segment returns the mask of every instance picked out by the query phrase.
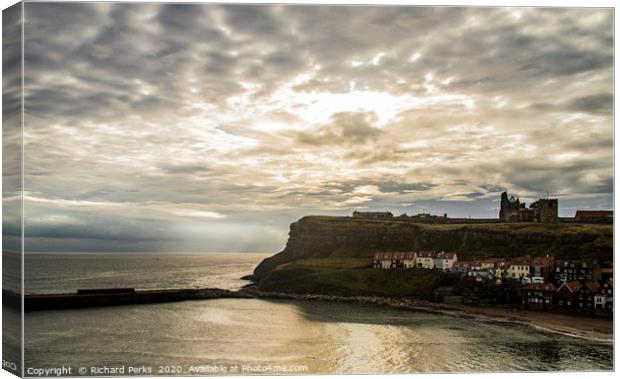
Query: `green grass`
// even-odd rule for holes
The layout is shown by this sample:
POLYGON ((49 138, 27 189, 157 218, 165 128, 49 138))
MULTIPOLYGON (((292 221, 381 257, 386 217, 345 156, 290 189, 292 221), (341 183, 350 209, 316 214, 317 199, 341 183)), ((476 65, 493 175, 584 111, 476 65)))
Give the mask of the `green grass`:
POLYGON ((278 267, 281 269, 285 267, 288 268, 308 268, 321 269, 325 268, 340 269, 353 269, 368 268, 372 265, 372 261, 366 258, 340 258, 336 257, 334 258, 309 258, 297 260, 293 262, 287 263, 278 267))
POLYGON ((438 286, 453 280, 445 274, 436 271, 417 269, 403 270, 405 269, 385 270, 368 268, 360 269, 311 268, 298 265, 282 265, 269 273, 267 277, 259 283, 259 288, 264 291, 282 292, 304 294, 324 294, 344 296, 355 296, 366 295, 373 296, 406 297, 422 299, 432 299, 433 290, 438 286))
POLYGON ((590 224, 577 224, 563 223, 547 224, 530 222, 514 223, 491 223, 469 224, 465 223, 461 224, 437 224, 420 222, 416 222, 412 220, 390 219, 367 219, 330 216, 307 216, 299 220, 303 222, 310 222, 314 224, 322 224, 328 227, 336 227, 346 229, 350 228, 354 229, 380 227, 401 227, 407 225, 413 225, 421 230, 434 230, 439 231, 462 230, 497 232, 524 233, 549 233, 553 234, 562 233, 568 233, 577 234, 581 233, 596 234, 606 234, 610 235, 614 232, 612 225, 590 224))

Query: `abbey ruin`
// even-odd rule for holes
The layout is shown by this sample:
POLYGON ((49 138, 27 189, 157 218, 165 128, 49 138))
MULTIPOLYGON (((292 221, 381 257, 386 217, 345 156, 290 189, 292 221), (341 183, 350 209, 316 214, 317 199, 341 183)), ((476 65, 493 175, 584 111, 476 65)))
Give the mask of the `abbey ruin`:
POLYGON ((502 192, 501 198, 499 218, 500 222, 530 222, 553 223, 560 221, 558 214, 558 199, 543 198, 538 200, 526 207, 525 203, 521 203, 519 199, 513 196, 509 196, 507 192, 502 192))

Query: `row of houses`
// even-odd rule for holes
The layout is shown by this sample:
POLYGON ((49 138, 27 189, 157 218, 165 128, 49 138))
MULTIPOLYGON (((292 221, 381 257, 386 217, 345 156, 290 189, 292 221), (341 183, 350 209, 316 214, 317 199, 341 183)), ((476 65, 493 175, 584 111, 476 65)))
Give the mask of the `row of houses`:
POLYGON ((437 269, 458 274, 462 276, 468 276, 475 277, 480 280, 486 279, 499 280, 506 278, 513 279, 534 278, 534 281, 544 282, 546 278, 550 275, 553 258, 548 256, 531 258, 525 257, 508 260, 504 258, 493 258, 471 261, 459 261, 456 252, 414 251, 408 252, 379 252, 374 255, 373 262, 373 268, 388 269, 403 268, 407 269, 414 268, 437 269))
POLYGON ((551 280, 556 286, 560 286, 562 283, 572 281, 581 281, 600 280, 611 275, 611 268, 601 268, 597 261, 590 262, 575 260, 562 260, 554 263, 551 280))
POLYGON ((472 276, 479 280, 495 280, 499 283, 503 279, 520 280, 523 284, 534 283, 553 283, 557 288, 566 282, 577 280, 582 282, 591 280, 598 281, 613 277, 613 268, 601 268, 597 261, 573 260, 556 260, 550 255, 532 257, 528 256, 512 259, 494 258, 471 261, 459 261, 451 269, 462 276, 472 276))
POLYGON ((599 282, 592 280, 582 282, 577 280, 563 282, 558 288, 552 283, 531 283, 522 288, 521 293, 522 305, 524 309, 566 312, 570 312, 594 315, 608 315, 613 313, 613 279, 611 278, 599 282))
POLYGON ((528 256, 511 259, 499 258, 491 258, 479 260, 457 262, 453 267, 452 271, 462 276, 475 277, 477 281, 490 280, 494 280, 499 284, 502 279, 507 279, 520 280, 525 284, 533 282, 536 283, 543 283, 547 281, 552 270, 553 258, 548 255, 544 256, 532 257, 528 256))
POLYGON ((459 261, 456 252, 414 251, 402 252, 379 252, 374 255, 372 267, 381 269, 414 268, 437 269, 454 273, 462 277, 474 277, 478 281, 493 280, 498 284, 504 279, 520 280, 523 284, 534 283, 553 283, 557 288, 567 281, 599 281, 612 277, 612 268, 601 268, 597 261, 590 262, 583 260, 555 260, 553 256, 548 255, 540 256, 525 256, 511 259, 501 258, 490 258, 466 261, 459 261))
POLYGON ((409 252, 379 252, 374 255, 373 262, 373 268, 388 269, 402 268, 409 269, 414 268, 433 269, 437 269, 445 271, 451 271, 454 265, 458 260, 457 254, 454 252, 415 251, 409 252))
MULTIPOLYGON (((555 260, 553 256, 527 256, 509 259, 505 258, 490 258, 467 261, 458 261, 457 252, 409 251, 407 252, 379 252, 374 255, 373 267, 380 269, 411 269, 415 268, 440 270, 454 274, 463 280, 459 283, 473 283, 465 278, 474 278, 480 288, 501 288, 501 291, 513 293, 513 303, 520 300, 523 308, 527 309, 560 312, 572 312, 595 315, 611 315, 613 311, 613 268, 601 268, 597 261, 573 260, 555 260)), ((465 297, 453 296, 459 297, 464 301, 465 297)))

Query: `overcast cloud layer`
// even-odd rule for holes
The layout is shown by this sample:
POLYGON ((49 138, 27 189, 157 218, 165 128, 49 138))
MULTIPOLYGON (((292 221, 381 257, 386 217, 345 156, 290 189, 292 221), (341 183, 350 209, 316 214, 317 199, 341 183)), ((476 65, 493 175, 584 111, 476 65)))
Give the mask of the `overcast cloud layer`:
POLYGON ((105 4, 25 4, 26 218, 27 250, 119 251, 140 250, 187 251, 277 251, 285 244, 289 223, 306 214, 347 214, 355 209, 442 213, 457 217, 496 217, 500 192, 505 188, 529 202, 547 194, 560 200, 561 215, 573 215, 576 209, 612 209, 613 156, 613 30, 611 9, 464 8, 105 4))

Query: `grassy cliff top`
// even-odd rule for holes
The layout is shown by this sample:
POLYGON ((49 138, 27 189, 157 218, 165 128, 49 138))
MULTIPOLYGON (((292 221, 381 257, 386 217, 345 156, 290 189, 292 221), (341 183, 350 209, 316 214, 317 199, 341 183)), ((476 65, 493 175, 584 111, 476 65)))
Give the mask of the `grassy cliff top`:
POLYGON ((613 260, 613 225, 559 223, 555 224, 531 223, 475 223, 446 224, 421 222, 408 219, 372 219, 325 216, 306 216, 291 224, 288 242, 284 250, 262 262, 255 270, 255 277, 259 280, 281 265, 294 264, 315 270, 360 268, 369 265, 374 254, 379 251, 413 251, 417 250, 456 251, 461 261, 491 257, 504 257, 509 258, 527 255, 553 255, 557 259, 577 259, 596 260, 609 266, 613 260))
POLYGON ((394 219, 370 219, 334 216, 305 216, 297 222, 299 223, 321 225, 326 227, 351 228, 356 228, 398 227, 405 225, 414 225, 423 231, 440 231, 465 230, 487 232, 528 233, 576 233, 613 234, 613 226, 610 224, 588 224, 566 223, 557 223, 551 224, 530 222, 512 223, 476 223, 475 221, 470 223, 438 223, 422 222, 413 220, 393 218, 394 219))
POLYGON ((448 284, 450 278, 439 272, 420 270, 379 270, 371 268, 373 255, 378 251, 444 250, 457 252, 460 260, 478 259, 488 257, 516 257, 528 254, 533 255, 551 254, 558 259, 596 259, 605 266, 613 262, 613 225, 518 223, 471 223, 451 224, 427 223, 404 219, 369 219, 346 217, 306 216, 291 225, 288 243, 283 251, 265 260, 255 269, 254 276, 262 290, 302 293, 315 293, 349 295, 369 294, 387 296, 429 298, 437 286, 448 284))

